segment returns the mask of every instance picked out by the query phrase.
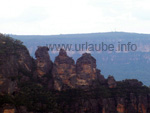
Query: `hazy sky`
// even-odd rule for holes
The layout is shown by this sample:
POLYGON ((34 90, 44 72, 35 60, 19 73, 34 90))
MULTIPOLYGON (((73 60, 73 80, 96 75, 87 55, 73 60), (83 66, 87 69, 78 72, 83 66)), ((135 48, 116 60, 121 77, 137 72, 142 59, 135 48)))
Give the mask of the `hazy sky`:
POLYGON ((80 33, 102 32, 119 31, 132 32, 145 33, 150 33, 150 0, 0 0, 1 5, 0 8, 0 33, 19 34, 37 34, 42 35, 53 34, 57 34, 80 33))

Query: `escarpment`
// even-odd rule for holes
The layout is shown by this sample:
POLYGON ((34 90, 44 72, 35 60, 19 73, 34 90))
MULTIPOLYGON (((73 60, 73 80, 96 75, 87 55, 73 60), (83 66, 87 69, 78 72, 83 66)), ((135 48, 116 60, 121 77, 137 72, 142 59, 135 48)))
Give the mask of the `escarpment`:
POLYGON ((11 37, 5 36, 1 34, 0 35, 0 79, 0 92, 5 92, 10 93, 14 92, 17 88, 17 81, 14 80, 14 78, 23 77, 24 75, 32 73, 33 69, 33 64, 31 56, 30 56, 28 51, 26 47, 21 44, 23 43, 18 40, 12 39, 11 37))
POLYGON ((60 49, 60 51, 54 62, 51 61, 48 51, 49 50, 46 46, 38 47, 35 53, 35 60, 30 56, 28 51, 25 46, 23 46, 21 42, 13 39, 7 36, 0 35, 0 113, 39 113, 150 113, 150 89, 142 84, 142 83, 135 79, 128 79, 121 81, 116 81, 114 77, 109 75, 106 80, 99 69, 97 69, 96 63, 96 59, 92 55, 88 53, 84 53, 81 57, 77 59, 76 63, 72 58, 68 56, 66 51, 64 49, 60 49))

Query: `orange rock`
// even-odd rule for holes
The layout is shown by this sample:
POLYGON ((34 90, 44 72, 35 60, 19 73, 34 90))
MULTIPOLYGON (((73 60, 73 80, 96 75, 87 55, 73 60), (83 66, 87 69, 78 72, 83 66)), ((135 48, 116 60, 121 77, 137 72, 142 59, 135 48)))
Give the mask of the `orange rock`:
POLYGON ((15 109, 4 109, 3 113, 15 113, 15 109))
POLYGON ((75 80, 74 80, 76 76, 76 68, 75 63, 73 59, 71 57, 67 56, 67 53, 62 49, 61 49, 58 56, 56 58, 54 62, 53 68, 52 72, 54 80, 54 88, 57 90, 64 90, 69 87, 74 88, 75 86, 75 80))
POLYGON ((118 104, 117 107, 117 112, 120 113, 125 113, 125 109, 124 105, 120 104, 118 104))

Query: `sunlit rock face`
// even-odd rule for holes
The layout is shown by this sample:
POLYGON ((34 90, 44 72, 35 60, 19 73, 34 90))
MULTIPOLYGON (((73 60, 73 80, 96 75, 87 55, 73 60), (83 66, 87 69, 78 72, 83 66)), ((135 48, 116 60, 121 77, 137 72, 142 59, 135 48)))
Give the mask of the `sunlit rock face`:
POLYGON ((5 104, 1 110, 0 108, 0 113, 16 113, 17 112, 15 108, 15 107, 8 104, 6 104, 6 106, 5 104))
POLYGON ((76 79, 76 70, 75 63, 73 59, 71 57, 67 56, 67 54, 65 50, 61 49, 58 56, 55 59, 53 66, 52 75, 53 73, 54 83, 54 89, 59 90, 64 90, 68 88, 73 88, 75 87, 76 79))
POLYGON ((97 73, 96 64, 96 60, 95 58, 91 56, 92 55, 88 53, 84 53, 77 61, 76 65, 77 81, 77 85, 80 87, 88 86, 92 85, 93 80, 96 80, 97 78, 97 73))
POLYGON ((15 113, 15 109, 4 109, 3 113, 15 113))
POLYGON ((49 74, 52 68, 52 60, 51 62, 50 57, 48 51, 49 51, 48 47, 38 47, 38 48, 35 53, 36 59, 36 75, 37 73, 38 77, 42 77, 44 75, 49 74))
POLYGON ((72 58, 68 56, 65 50, 61 49, 58 56, 56 58, 54 62, 53 68, 52 72, 54 80, 54 89, 59 90, 64 90, 70 88, 87 88, 92 85, 93 85, 96 80, 102 82, 100 81, 105 81, 104 77, 100 74, 100 70, 96 69, 96 62, 95 58, 90 55, 92 54, 85 53, 78 59, 76 65, 72 58))
POLYGON ((118 97, 117 100, 117 107, 116 108, 118 113, 125 113, 126 111, 125 112, 126 106, 125 102, 126 102, 124 98, 118 97))

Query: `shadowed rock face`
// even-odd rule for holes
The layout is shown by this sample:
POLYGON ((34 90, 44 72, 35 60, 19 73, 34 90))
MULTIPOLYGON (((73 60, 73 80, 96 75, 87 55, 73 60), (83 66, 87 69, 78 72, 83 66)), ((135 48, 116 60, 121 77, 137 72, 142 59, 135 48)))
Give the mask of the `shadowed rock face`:
POLYGON ((25 71, 28 71, 26 72, 31 73, 33 70, 32 71, 33 67, 33 62, 31 57, 27 49, 21 50, 23 49, 20 49, 16 52, 18 52, 19 56, 18 60, 19 66, 21 69, 25 69, 25 71))
POLYGON ((103 99, 103 113, 149 113, 149 109, 150 105, 149 107, 148 102, 149 101, 147 96, 146 95, 144 96, 136 97, 135 94, 133 94, 131 93, 128 98, 125 98, 117 97, 116 100, 113 98, 103 99))
POLYGON ((21 69, 26 72, 31 72, 32 70, 32 59, 29 54, 28 50, 25 48, 19 48, 21 49, 16 49, 15 52, 15 54, 10 51, 9 53, 5 53, 5 54, 0 56, 1 62, 3 62, 1 66, 0 64, 0 75, 4 76, 5 77, 13 76, 17 76, 19 72, 21 69))
POLYGON ((48 51, 49 50, 48 47, 38 47, 38 48, 35 53, 36 59, 36 66, 37 70, 36 68, 36 75, 37 73, 38 77, 42 77, 44 75, 49 74, 52 68, 52 60, 51 62, 50 57, 48 51))
MULTIPOLYGON (((12 48, 12 50, 7 49, 7 52, 4 53, 0 55, 0 63, 1 61, 0 70, 0 92, 9 93, 10 93, 14 92, 17 88, 17 84, 15 80, 13 81, 10 79, 16 77, 17 79, 17 77, 22 75, 22 76, 26 73, 32 73, 33 69, 32 71, 33 66, 32 59, 30 56, 28 51, 26 47, 22 46, 20 46, 16 48, 12 48)), ((1 47, 0 49, 1 51, 1 47)))
POLYGON ((113 76, 109 76, 107 80, 108 86, 110 88, 115 88, 116 86, 117 85, 115 80, 113 76))
POLYGON ((71 57, 67 56, 67 54, 65 50, 61 49, 58 56, 55 59, 52 72, 54 80, 54 89, 59 90, 63 90, 69 88, 73 88, 75 87, 76 77, 76 72, 75 63, 73 59, 71 57))
POLYGON ((98 69, 96 70, 97 72, 97 79, 99 82, 99 83, 104 85, 106 81, 104 77, 100 72, 102 71, 98 69))

